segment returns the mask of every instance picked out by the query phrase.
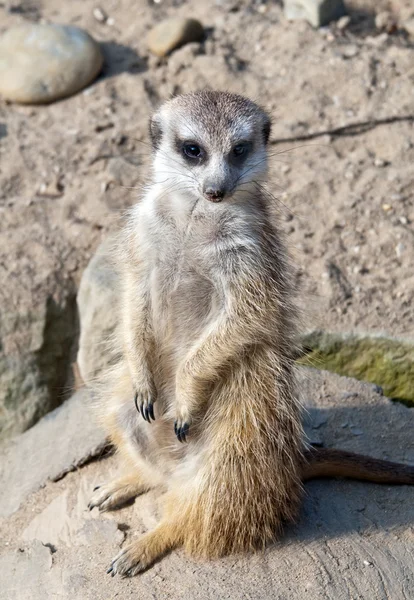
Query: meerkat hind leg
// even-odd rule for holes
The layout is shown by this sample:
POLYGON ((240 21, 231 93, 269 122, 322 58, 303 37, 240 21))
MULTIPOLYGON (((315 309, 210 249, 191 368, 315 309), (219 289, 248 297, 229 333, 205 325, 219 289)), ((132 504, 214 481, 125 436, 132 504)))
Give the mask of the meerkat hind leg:
POLYGON ((150 485, 146 484, 138 472, 132 472, 122 477, 118 478, 111 482, 95 488, 89 503, 88 507, 91 511, 94 507, 98 507, 100 511, 112 510, 121 506, 137 496, 146 492, 150 489, 150 485))
POLYGON ((113 576, 117 574, 124 576, 134 576, 148 568, 167 553, 180 544, 180 541, 177 535, 177 528, 175 524, 165 521, 161 521, 161 523, 153 530, 145 534, 138 540, 124 547, 112 561, 107 573, 109 573, 113 576))

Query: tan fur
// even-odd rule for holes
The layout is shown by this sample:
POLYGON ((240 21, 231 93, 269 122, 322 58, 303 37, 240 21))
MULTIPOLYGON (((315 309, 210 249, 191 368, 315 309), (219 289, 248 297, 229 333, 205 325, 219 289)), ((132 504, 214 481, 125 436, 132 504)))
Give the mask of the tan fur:
POLYGON ((121 551, 110 567, 111 574, 132 575, 144 569, 170 549, 181 545, 193 556, 212 557, 264 547, 279 535, 284 523, 296 518, 302 491, 301 478, 308 463, 305 453, 294 370, 296 316, 287 255, 261 183, 266 177, 266 145, 270 123, 265 113, 253 103, 238 96, 216 92, 203 92, 178 97, 165 104, 150 122, 154 148, 154 173, 146 195, 131 213, 119 247, 119 262, 123 276, 122 337, 123 359, 110 372, 96 391, 101 420, 127 466, 127 476, 95 492, 90 505, 108 509, 135 494, 158 485, 163 491, 163 516, 157 528, 121 551), (203 160, 194 161, 182 156, 182 144, 188 139, 204 148, 203 160), (208 202, 205 190, 217 186, 227 190, 223 201, 208 202), (233 147, 241 141, 250 143, 248 154, 240 160, 232 157, 233 147), (144 415, 154 407, 156 420, 147 423, 134 407, 134 396, 144 415), (174 432, 174 422, 179 431, 187 431, 187 443, 180 443, 174 432))

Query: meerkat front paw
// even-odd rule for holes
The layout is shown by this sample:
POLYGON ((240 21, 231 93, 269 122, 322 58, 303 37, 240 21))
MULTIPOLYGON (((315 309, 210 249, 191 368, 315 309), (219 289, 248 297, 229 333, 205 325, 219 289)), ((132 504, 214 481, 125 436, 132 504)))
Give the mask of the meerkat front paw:
POLYGON ((176 419, 174 423, 174 431, 177 437, 180 442, 185 442, 187 441, 186 437, 189 431, 192 420, 188 410, 184 407, 180 407, 176 412, 176 419))
POLYGON ((151 419, 155 421, 154 407, 155 397, 155 393, 149 388, 146 389, 141 387, 135 393, 134 398, 134 402, 137 410, 148 423, 151 423, 151 419))

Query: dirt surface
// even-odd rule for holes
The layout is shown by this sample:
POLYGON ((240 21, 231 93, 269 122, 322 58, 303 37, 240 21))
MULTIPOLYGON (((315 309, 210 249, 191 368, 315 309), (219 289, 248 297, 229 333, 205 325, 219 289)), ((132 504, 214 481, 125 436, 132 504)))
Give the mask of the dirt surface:
POLYGON ((413 336, 414 256, 413 232, 414 124, 409 119, 398 123, 398 118, 413 115, 414 45, 402 30, 388 36, 375 28, 373 9, 391 8, 401 28, 414 11, 410 2, 361 2, 351 7, 351 25, 341 32, 332 27, 314 31, 306 22, 286 22, 279 2, 190 2, 166 0, 155 4, 146 0, 103 0, 100 4, 114 24, 100 24, 92 15, 96 3, 91 0, 27 2, 0 2, 0 31, 25 20, 76 24, 85 28, 103 44, 107 64, 100 79, 86 91, 66 100, 42 107, 24 107, 0 103, 0 207, 1 225, 0 272, 3 300, 18 306, 23 293, 29 293, 32 305, 54 277, 60 288, 76 288, 84 267, 100 240, 116 227, 125 208, 134 202, 148 172, 147 118, 154 108, 172 93, 183 92, 208 86, 240 92, 260 101, 274 116, 272 139, 294 138, 286 143, 273 144, 271 164, 273 201, 280 206, 282 219, 298 269, 298 278, 302 285, 307 326, 338 330, 383 331, 395 335, 413 336), (205 43, 186 46, 162 61, 148 54, 145 38, 151 26, 168 15, 199 17, 208 32, 205 43), (391 118, 397 120, 356 135, 323 136, 305 141, 295 138, 349 124, 391 118))
MULTIPOLYGON (((106 600, 118 598, 207 600, 214 599, 346 600, 410 600, 414 588, 413 549, 414 487, 339 481, 314 481, 307 484, 302 511, 297 525, 286 528, 284 537, 266 552, 211 561, 196 561, 187 557, 182 550, 176 550, 143 574, 132 579, 112 578, 105 573, 111 559, 121 547, 155 526, 159 517, 159 490, 141 496, 131 505, 113 512, 100 514, 96 508, 91 512, 86 508, 93 487, 117 476, 119 465, 116 457, 109 457, 76 470, 57 482, 43 481, 46 487, 28 495, 14 514, 0 521, 0 598, 6 600, 106 600)), ((414 463, 414 410, 391 402, 376 391, 375 386, 329 373, 302 369, 303 399, 308 409, 306 424, 310 439, 316 438, 327 447, 336 447, 409 463, 414 463)), ((62 428, 61 415, 47 424, 49 444, 58 443, 62 428)), ((21 492, 16 481, 6 489, 11 498, 3 498, 0 502, 10 507, 16 491, 21 498, 21 492)), ((28 463, 19 470, 23 480, 39 468, 28 463)), ((37 452, 41 467, 50 450, 40 446, 37 452)), ((89 427, 86 411, 78 429, 87 431, 89 427)), ((22 446, 31 443, 27 433, 22 435, 22 446)), ((80 412, 80 404, 72 403, 71 411, 80 412)), ((61 458, 67 461, 68 453, 64 450, 61 458)), ((35 429, 44 427, 41 421, 35 429)))

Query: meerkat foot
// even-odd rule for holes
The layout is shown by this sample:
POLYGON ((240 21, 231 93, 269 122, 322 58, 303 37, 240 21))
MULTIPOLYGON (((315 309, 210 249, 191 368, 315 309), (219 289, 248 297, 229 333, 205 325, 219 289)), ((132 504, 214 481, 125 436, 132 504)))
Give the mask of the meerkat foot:
POLYGON ((136 392, 134 398, 134 402, 137 410, 145 420, 149 423, 151 423, 151 419, 155 421, 154 408, 154 398, 152 393, 148 391, 144 391, 140 392, 136 392))
POLYGON ((132 474, 118 479, 110 483, 94 487, 92 496, 88 505, 89 511, 98 506, 100 512, 111 510, 119 507, 139 495, 148 491, 149 487, 144 485, 138 478, 136 474, 132 474))
POLYGON ((178 540, 174 539, 174 535, 171 527, 167 524, 161 524, 152 531, 146 534, 140 539, 123 548, 112 561, 107 573, 114 577, 117 574, 126 577, 134 576, 144 571, 165 555, 169 551, 178 545, 178 540))

